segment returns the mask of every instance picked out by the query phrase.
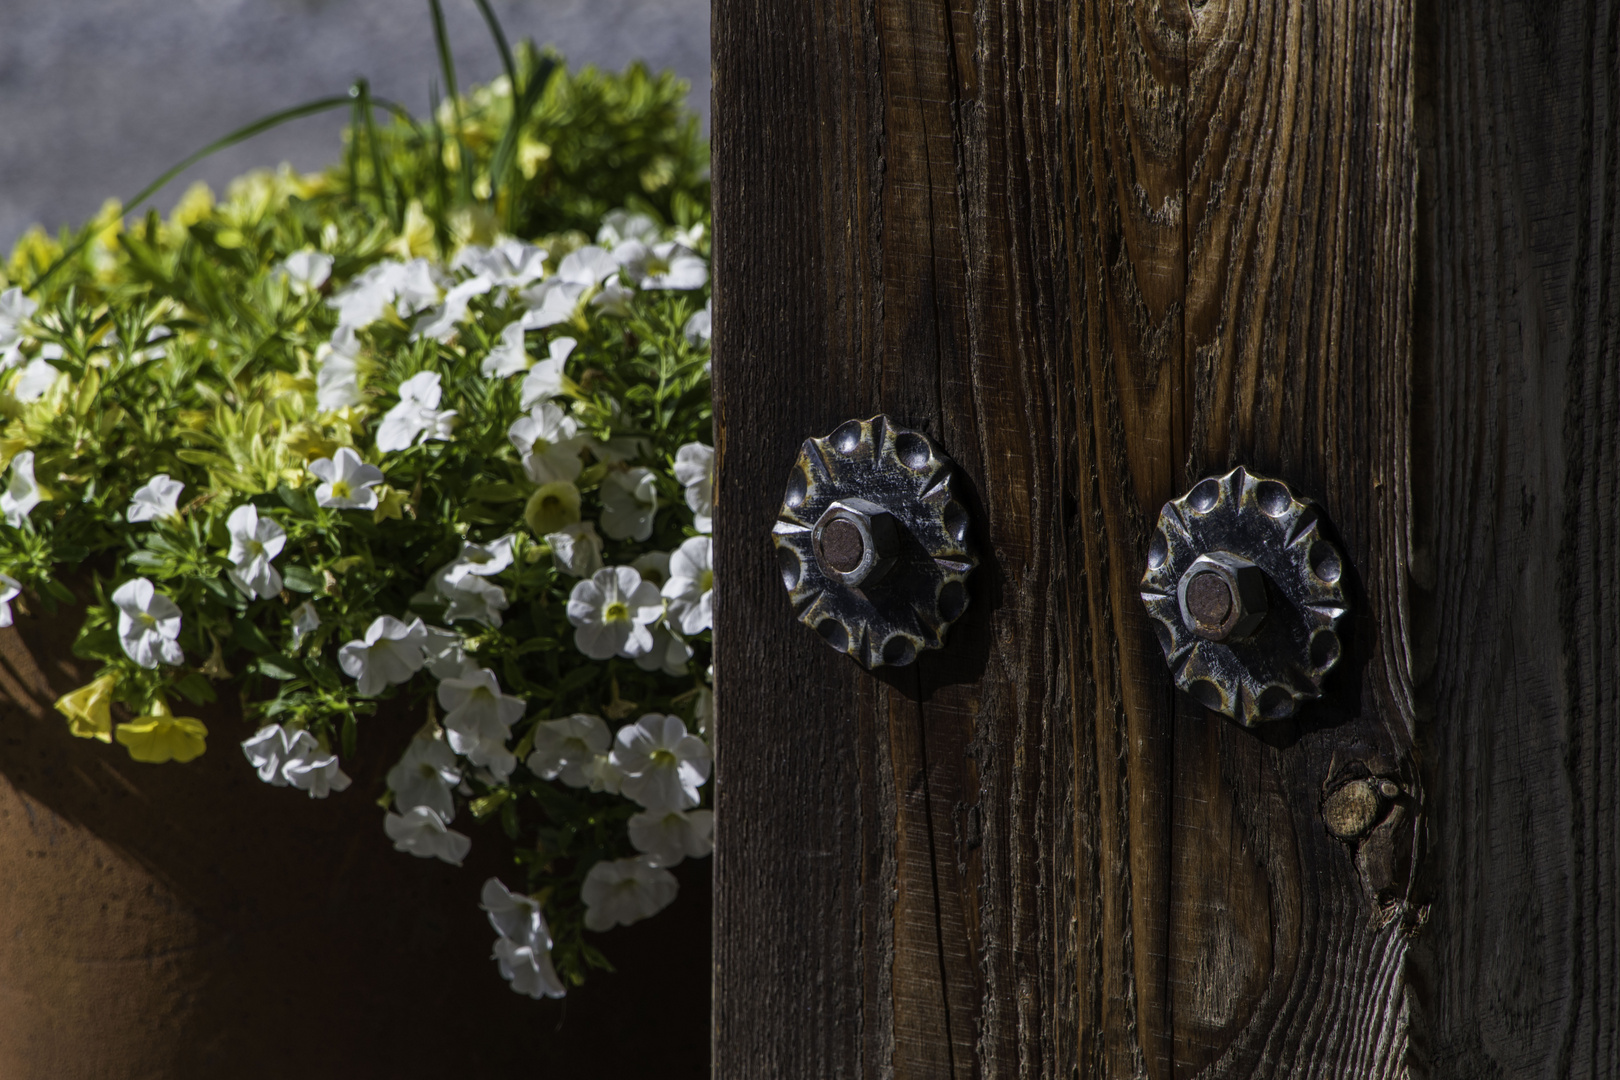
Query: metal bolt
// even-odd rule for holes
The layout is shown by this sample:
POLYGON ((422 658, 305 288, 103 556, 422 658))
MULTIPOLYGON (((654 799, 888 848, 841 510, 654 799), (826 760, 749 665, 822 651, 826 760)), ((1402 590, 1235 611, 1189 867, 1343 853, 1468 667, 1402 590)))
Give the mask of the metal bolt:
POLYGON ((898 548, 897 526, 891 514, 880 505, 857 496, 834 502, 819 519, 812 532, 812 546, 821 569, 828 578, 847 587, 856 587, 877 582, 893 566, 898 548))
POLYGON ((1196 636, 1213 641, 1224 641, 1252 634, 1264 620, 1268 607, 1264 574, 1252 561, 1230 553, 1218 551, 1199 556, 1182 575, 1178 585, 1178 598, 1184 625, 1196 636))

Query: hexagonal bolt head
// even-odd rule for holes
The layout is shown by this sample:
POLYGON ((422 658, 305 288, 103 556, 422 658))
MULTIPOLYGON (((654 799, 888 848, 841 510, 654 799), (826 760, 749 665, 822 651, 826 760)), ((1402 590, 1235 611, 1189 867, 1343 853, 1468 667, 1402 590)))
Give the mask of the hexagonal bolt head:
POLYGON ((1247 636, 1257 629, 1265 617, 1268 607, 1264 572, 1248 560, 1227 552, 1213 552, 1198 557, 1181 576, 1178 586, 1178 597, 1183 624, 1194 634, 1210 641, 1222 641, 1247 636))
POLYGON ((865 499, 853 497, 833 502, 813 527, 812 544, 821 571, 832 581, 853 588, 877 582, 893 567, 898 549, 898 524, 890 513, 881 506, 865 499))

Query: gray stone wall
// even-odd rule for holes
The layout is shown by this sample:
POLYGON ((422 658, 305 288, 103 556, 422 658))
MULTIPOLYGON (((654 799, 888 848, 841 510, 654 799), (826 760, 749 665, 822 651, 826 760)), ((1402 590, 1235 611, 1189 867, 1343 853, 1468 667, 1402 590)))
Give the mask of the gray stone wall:
MULTIPOLYGON (((369 77, 375 92, 424 113, 438 68, 427 0, 0 0, 0 252, 34 222, 53 230, 82 221, 109 196, 127 198, 197 148, 263 115, 321 96, 342 94, 356 77, 369 77)), ((639 57, 655 69, 672 68, 692 83, 692 104, 707 120, 709 96, 709 0, 491 0, 510 38, 555 44, 574 66, 620 67, 639 57)), ((285 161, 302 170, 325 165, 340 153, 339 133, 347 114, 342 110, 288 124, 202 162, 155 197, 152 204, 165 213, 187 184, 202 179, 219 189, 235 174, 285 161)), ((461 84, 489 79, 501 71, 498 56, 473 0, 442 0, 461 84)))

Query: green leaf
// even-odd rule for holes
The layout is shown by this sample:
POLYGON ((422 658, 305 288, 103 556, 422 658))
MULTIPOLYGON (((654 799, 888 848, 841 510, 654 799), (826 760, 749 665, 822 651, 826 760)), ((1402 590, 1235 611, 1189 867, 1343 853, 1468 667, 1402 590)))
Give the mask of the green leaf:
POLYGON ((188 700, 197 705, 212 703, 218 699, 213 688, 201 673, 193 672, 174 682, 173 687, 188 700))
POLYGON ((233 637, 241 646, 258 655, 262 655, 275 652, 275 648, 259 629, 259 628, 246 618, 239 618, 233 621, 233 637))
POLYGON ((297 565, 289 565, 283 569, 282 573, 284 586, 291 591, 302 593, 312 593, 318 590, 321 584, 321 579, 311 570, 305 567, 297 565))
POLYGON ((296 660, 279 653, 272 653, 258 658, 254 665, 255 670, 271 678, 279 680, 288 680, 303 677, 304 673, 296 660))

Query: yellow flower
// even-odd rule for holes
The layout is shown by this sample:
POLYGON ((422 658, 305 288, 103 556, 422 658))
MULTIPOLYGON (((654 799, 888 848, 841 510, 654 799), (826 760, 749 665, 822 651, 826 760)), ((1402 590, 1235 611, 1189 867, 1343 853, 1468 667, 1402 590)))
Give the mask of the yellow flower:
POLYGON ((159 698, 152 704, 153 714, 140 717, 132 723, 118 724, 116 731, 117 741, 128 748, 132 760, 149 763, 162 763, 167 761, 188 762, 205 752, 207 729, 202 722, 193 718, 173 716, 166 702, 159 698))
POLYGON ((525 508, 525 520, 537 536, 543 536, 560 531, 567 526, 581 520, 581 497, 578 488, 570 481, 554 481, 540 487, 530 498, 525 508))
POLYGON ((70 733, 79 738, 95 738, 107 743, 111 743, 112 723, 110 709, 113 691, 117 681, 116 675, 110 674, 100 677, 58 699, 54 707, 68 719, 70 733))
POLYGON ((405 260, 431 253, 435 227, 431 219, 427 217, 419 200, 412 199, 408 204, 402 230, 385 248, 387 252, 405 260))
POLYGON ((374 524, 378 524, 387 519, 402 519, 402 510, 406 502, 406 494, 385 484, 375 488, 379 498, 373 514, 374 524))

